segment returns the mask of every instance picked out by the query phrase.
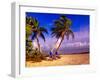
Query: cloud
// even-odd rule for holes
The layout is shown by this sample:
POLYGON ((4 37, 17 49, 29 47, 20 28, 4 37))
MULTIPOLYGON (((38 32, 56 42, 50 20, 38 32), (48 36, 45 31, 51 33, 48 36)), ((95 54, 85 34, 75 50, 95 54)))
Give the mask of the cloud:
POLYGON ((73 42, 71 43, 66 43, 64 46, 64 44, 61 46, 66 47, 82 47, 89 46, 89 42, 73 42))

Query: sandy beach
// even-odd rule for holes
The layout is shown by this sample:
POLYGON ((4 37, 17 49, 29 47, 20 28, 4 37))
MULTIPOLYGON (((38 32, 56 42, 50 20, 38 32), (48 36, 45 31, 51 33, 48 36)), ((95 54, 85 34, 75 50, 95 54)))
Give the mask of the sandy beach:
POLYGON ((57 66, 70 65, 76 65, 89 64, 89 54, 87 53, 83 54, 71 54, 65 55, 61 55, 60 54, 61 58, 56 60, 50 61, 48 61, 44 60, 40 62, 26 61, 26 67, 34 67, 47 66, 57 66))

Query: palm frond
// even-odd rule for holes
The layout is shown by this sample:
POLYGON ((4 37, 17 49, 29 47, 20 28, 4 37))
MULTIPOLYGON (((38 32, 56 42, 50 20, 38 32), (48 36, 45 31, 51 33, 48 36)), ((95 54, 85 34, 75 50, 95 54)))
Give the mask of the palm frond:
POLYGON ((41 32, 45 32, 47 35, 48 33, 47 29, 43 28, 45 27, 39 27, 39 31, 41 32))
POLYGON ((44 41, 45 43, 45 37, 43 33, 41 33, 40 36, 44 41))
POLYGON ((67 25, 67 27, 70 27, 72 23, 71 20, 64 15, 63 14, 60 18, 60 19, 63 23, 67 25))
POLYGON ((51 34, 53 38, 55 36, 57 38, 61 37, 62 33, 66 30, 65 29, 64 27, 55 27, 51 28, 52 33, 51 34))
POLYGON ((65 15, 61 15, 60 18, 60 19, 65 20, 67 19, 65 15))
POLYGON ((67 20, 67 17, 65 15, 61 15, 60 18, 60 19, 64 24, 67 20))
POLYGON ((39 26, 39 23, 37 19, 35 18, 33 18, 33 24, 35 28, 39 26))
POLYGON ((67 32, 66 30, 66 36, 68 40, 69 38, 70 34, 74 40, 74 32, 73 34, 72 30, 68 30, 67 32))
POLYGON ((56 36, 54 37, 58 38, 61 37, 62 32, 56 32, 58 31, 54 32, 51 33, 52 37, 56 36))
POLYGON ((64 25, 64 24, 61 20, 58 20, 54 21, 54 26, 59 27, 65 26, 64 25))
POLYGON ((69 19, 67 19, 66 24, 70 27, 72 25, 72 21, 69 19))
POLYGON ((60 32, 65 30, 66 29, 62 26, 63 27, 55 27, 51 28, 51 31, 56 32, 60 32))
POLYGON ((36 38, 37 34, 37 32, 33 32, 31 36, 31 39, 34 40, 36 38))

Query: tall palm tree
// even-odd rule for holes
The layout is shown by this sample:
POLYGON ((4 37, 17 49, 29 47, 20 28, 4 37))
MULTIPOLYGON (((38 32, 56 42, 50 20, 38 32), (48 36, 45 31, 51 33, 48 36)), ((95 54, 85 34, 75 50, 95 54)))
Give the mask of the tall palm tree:
POLYGON ((32 35, 32 40, 36 39, 37 40, 38 48, 38 49, 40 53, 40 48, 39 37, 41 37, 44 41, 45 43, 45 38, 44 33, 48 33, 46 29, 44 27, 40 27, 39 23, 36 18, 33 19, 33 23, 32 26, 33 24, 32 35))
POLYGON ((60 17, 60 18, 54 22, 54 26, 56 26, 51 29, 52 31, 52 37, 54 37, 54 35, 57 39, 57 43, 59 40, 59 44, 57 44, 55 52, 56 55, 59 48, 60 48, 61 44, 63 41, 65 37, 65 35, 68 40, 70 35, 73 37, 71 38, 74 38, 74 34, 72 30, 70 28, 72 23, 70 19, 63 15, 61 16, 60 17))

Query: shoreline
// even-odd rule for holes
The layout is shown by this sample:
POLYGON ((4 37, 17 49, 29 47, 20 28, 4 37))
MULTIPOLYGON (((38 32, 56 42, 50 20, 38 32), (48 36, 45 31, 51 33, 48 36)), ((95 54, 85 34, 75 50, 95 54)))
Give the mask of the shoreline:
POLYGON ((26 61, 25 65, 26 64, 25 66, 28 67, 39 67, 52 66, 58 66, 71 65, 80 65, 89 64, 90 63, 89 60, 89 53, 85 53, 83 54, 71 54, 61 55, 60 54, 61 58, 56 60, 50 61, 44 60, 40 62, 38 62, 26 61))

